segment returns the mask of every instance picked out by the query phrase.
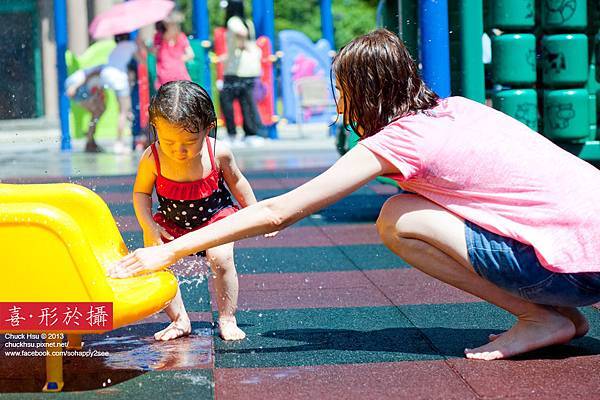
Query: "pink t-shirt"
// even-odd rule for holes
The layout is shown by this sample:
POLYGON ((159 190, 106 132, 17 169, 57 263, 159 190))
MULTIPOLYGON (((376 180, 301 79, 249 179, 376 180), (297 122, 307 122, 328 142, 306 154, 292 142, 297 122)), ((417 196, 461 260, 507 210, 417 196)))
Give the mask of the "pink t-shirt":
POLYGON ((565 151, 518 121, 496 110, 465 98, 453 97, 441 101, 437 107, 431 110, 402 118, 388 125, 375 135, 358 142, 393 164, 401 172, 390 176, 405 190, 417 193, 453 213, 490 231, 533 246, 542 265, 550 271, 569 273, 600 271, 600 171, 584 161, 565 151))
POLYGON ((177 36, 177 40, 173 41, 164 40, 162 34, 157 33, 154 38, 154 46, 157 50, 157 84, 161 85, 171 81, 182 80, 192 80, 182 59, 185 53, 186 48, 190 46, 189 42, 185 34, 181 33, 177 36))

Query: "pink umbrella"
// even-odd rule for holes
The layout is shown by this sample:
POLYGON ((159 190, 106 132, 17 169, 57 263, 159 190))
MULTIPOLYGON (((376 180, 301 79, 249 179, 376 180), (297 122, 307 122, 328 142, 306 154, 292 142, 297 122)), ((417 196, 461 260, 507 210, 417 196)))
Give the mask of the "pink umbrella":
POLYGON ((142 27, 156 22, 165 19, 169 14, 176 4, 172 1, 166 0, 129 0, 115 5, 95 17, 90 25, 89 30, 90 35, 95 39, 113 36, 119 34, 131 32, 142 27))

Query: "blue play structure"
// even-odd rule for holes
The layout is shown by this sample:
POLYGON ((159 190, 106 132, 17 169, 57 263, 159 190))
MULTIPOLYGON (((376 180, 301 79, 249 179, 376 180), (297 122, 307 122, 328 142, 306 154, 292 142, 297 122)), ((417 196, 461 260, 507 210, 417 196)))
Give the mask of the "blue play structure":
MULTIPOLYGON (((304 77, 315 77, 329 84, 331 65, 331 53, 332 49, 329 41, 321 38, 315 45, 307 36, 301 32, 290 30, 279 31, 279 43, 284 56, 281 60, 281 85, 283 108, 283 117, 292 122, 297 122, 297 112, 299 99, 294 92, 294 84, 304 77)), ((323 110, 316 109, 310 110, 311 114, 304 120, 316 121, 325 120, 332 114, 332 110, 323 110)), ((325 90, 322 95, 334 100, 331 90, 325 90)))

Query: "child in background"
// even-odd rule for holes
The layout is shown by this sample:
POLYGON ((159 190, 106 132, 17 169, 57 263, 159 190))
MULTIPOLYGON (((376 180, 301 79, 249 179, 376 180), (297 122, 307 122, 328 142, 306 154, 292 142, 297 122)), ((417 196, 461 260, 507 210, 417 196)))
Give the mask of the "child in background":
MULTIPOLYGON (((226 146, 215 147, 214 139, 208 137, 209 132, 216 127, 216 116, 213 104, 207 92, 198 85, 188 81, 173 81, 162 86, 152 100, 149 109, 151 127, 158 139, 142 154, 134 186, 133 202, 137 218, 142 228, 145 246, 152 246, 164 243, 229 216, 238 210, 231 197, 232 193, 242 209, 257 202, 247 180, 238 168, 232 154, 226 146), (158 212, 152 216, 152 193, 155 189, 158 199, 158 212)), ((220 336, 225 340, 241 340, 246 334, 238 328, 235 316, 238 293, 238 283, 233 254, 234 243, 228 243, 205 250, 205 254, 214 274, 220 336)), ((173 322, 167 328, 155 334, 155 339, 165 341, 188 335, 191 331, 191 324, 183 303, 180 290, 165 311, 173 322)))
POLYGON ((101 70, 100 75, 105 86, 115 91, 117 97, 119 108, 119 115, 117 136, 117 140, 114 145, 114 152, 118 154, 127 153, 131 152, 131 148, 124 143, 124 136, 126 131, 131 128, 131 123, 133 119, 133 115, 131 109, 131 99, 130 95, 131 89, 128 71, 128 65, 135 56, 139 63, 143 61, 139 52, 139 50, 143 44, 139 35, 137 36, 136 41, 131 41, 129 33, 121 34, 115 36, 116 47, 112 51, 109 56, 108 61, 101 70))
POLYGON ((86 136, 87 140, 85 147, 85 152, 94 153, 102 152, 103 150, 96 142, 94 138, 97 124, 99 120, 106 108, 103 84, 99 76, 104 65, 100 65, 91 68, 79 70, 69 76, 65 82, 67 96, 91 113, 91 118, 86 136))
POLYGON ((392 32, 380 29, 353 40, 336 55, 332 67, 339 93, 338 111, 361 137, 359 143, 322 174, 289 193, 262 201, 228 218, 166 244, 137 250, 124 258, 108 273, 113 276, 124 277, 163 269, 189 253, 285 227, 339 200, 380 175, 388 175, 410 193, 395 195, 386 201, 377 220, 377 228, 383 243, 406 262, 427 274, 504 309, 516 317, 516 325, 480 347, 464 349, 467 358, 487 360, 506 358, 548 346, 565 343, 588 332, 589 322, 577 308, 600 302, 600 171, 554 144, 522 123, 494 109, 462 97, 439 98, 421 79, 416 65, 402 41, 392 32))
POLYGON ((157 74, 156 87, 157 89, 162 85, 169 82, 179 80, 191 80, 190 76, 186 67, 185 63, 194 58, 194 53, 186 36, 181 30, 180 25, 183 21, 183 15, 175 10, 163 21, 156 24, 157 30, 154 38, 152 51, 156 54, 157 60, 157 74))

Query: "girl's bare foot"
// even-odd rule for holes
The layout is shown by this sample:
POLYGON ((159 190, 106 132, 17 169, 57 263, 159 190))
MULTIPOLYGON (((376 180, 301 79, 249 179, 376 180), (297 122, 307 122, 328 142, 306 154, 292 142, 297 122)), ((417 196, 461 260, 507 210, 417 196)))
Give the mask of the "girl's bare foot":
POLYGON ((235 317, 224 317, 218 319, 220 337, 226 341, 243 340, 247 335, 238 327, 235 317))
MULTIPOLYGON (((589 330, 589 324, 587 320, 583 314, 576 308, 572 307, 554 307, 557 311, 566 317, 570 319, 573 323, 575 327, 575 334, 574 338, 577 338, 585 336, 589 330)), ((501 333, 499 334, 490 334, 488 338, 490 342, 495 340, 505 333, 501 333)))
POLYGON ((174 321, 168 326, 164 329, 154 334, 155 340, 162 341, 166 341, 175 339, 180 337, 187 336, 191 333, 191 323, 187 315, 185 318, 181 318, 174 321))
POLYGON ((532 318, 520 318, 516 324, 509 330, 501 335, 493 341, 480 347, 473 349, 465 349, 465 354, 467 358, 473 359, 490 360, 507 358, 544 347, 552 345, 565 343, 571 340, 575 334, 575 326, 571 320, 553 309, 549 308, 545 313, 537 315, 532 318))

